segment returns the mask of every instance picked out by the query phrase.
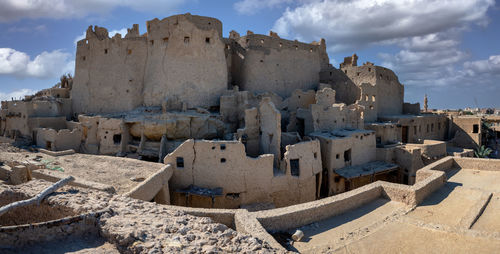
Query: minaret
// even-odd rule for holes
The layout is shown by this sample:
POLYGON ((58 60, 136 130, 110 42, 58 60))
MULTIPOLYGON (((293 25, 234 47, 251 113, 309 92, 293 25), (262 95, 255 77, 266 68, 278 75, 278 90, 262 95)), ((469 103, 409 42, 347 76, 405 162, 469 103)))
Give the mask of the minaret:
POLYGON ((424 112, 427 112, 428 110, 428 99, 427 94, 425 94, 424 101, 424 112))

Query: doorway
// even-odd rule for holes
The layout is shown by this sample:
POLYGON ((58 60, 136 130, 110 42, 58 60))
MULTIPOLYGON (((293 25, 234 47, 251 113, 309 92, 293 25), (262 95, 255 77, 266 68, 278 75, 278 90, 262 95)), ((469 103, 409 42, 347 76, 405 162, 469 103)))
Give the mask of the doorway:
POLYGON ((408 143, 408 133, 409 135, 408 130, 409 130, 408 126, 402 126, 402 142, 404 143, 408 143))

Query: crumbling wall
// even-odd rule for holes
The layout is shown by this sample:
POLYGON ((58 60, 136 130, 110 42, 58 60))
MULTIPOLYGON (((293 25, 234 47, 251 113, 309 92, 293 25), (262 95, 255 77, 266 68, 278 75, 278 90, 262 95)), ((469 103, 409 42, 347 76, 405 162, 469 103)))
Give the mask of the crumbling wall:
POLYGON ((245 110, 245 127, 237 130, 237 139, 241 141, 245 146, 246 153, 250 156, 255 157, 259 156, 260 144, 260 121, 258 109, 254 107, 250 109, 245 110))
POLYGON ((403 114, 418 115, 420 115, 420 103, 413 103, 415 104, 408 103, 404 103, 403 106, 403 114))
POLYGON ((89 27, 86 38, 78 42, 75 74, 72 92, 73 108, 76 113, 95 113, 129 111, 141 105, 152 106, 162 105, 165 100, 176 98, 185 103, 190 107, 218 105, 218 98, 227 87, 228 79, 226 62, 224 50, 225 46, 221 36, 222 28, 221 22, 216 19, 185 14, 173 16, 161 20, 155 19, 147 22, 147 34, 140 36, 135 25, 123 39, 119 33, 110 39, 106 29, 98 27, 89 27), (108 98, 121 98, 110 103, 108 98))
POLYGON ((364 123, 362 116, 363 109, 358 105, 355 104, 347 106, 344 104, 334 104, 331 106, 327 106, 316 104, 312 104, 308 110, 300 109, 297 112, 297 118, 303 119, 304 127, 304 131, 306 135, 313 132, 322 131, 326 131, 343 128, 363 129, 364 123))
POLYGON ((482 145, 482 117, 475 117, 463 116, 461 117, 450 117, 450 128, 449 133, 450 141, 453 145, 458 147, 474 149, 482 145))
MULTIPOLYGON (((223 196, 216 197, 214 201, 213 207, 235 208, 242 204, 247 204, 257 202, 271 202, 269 194, 270 182, 273 176, 273 156, 268 155, 264 155, 254 158, 246 157, 243 144, 235 141, 201 141, 187 140, 173 152, 166 156, 164 161, 165 163, 174 165, 174 172, 171 181, 172 190, 188 188, 191 184, 199 187, 212 189, 219 187, 223 189, 223 196)), ((199 200, 194 199, 191 204, 185 204, 184 197, 174 193, 173 198, 173 203, 195 206, 204 206, 204 201, 198 197, 199 200)))
POLYGON ((79 128, 69 129, 62 129, 58 131, 53 129, 44 128, 36 129, 36 144, 40 147, 48 150, 55 151, 62 151, 72 149, 79 152, 81 143, 82 136, 82 132, 79 128))
POLYGON ((99 123, 97 127, 97 137, 99 141, 99 153, 107 155, 114 155, 120 152, 122 135, 123 132, 121 128, 123 119, 111 118, 106 118, 102 117, 99 119, 99 123))
MULTIPOLYGON (((374 65, 370 63, 367 63, 362 66, 342 65, 341 69, 357 86, 361 86, 364 83, 369 83, 376 88, 375 97, 376 95, 377 116, 398 115, 403 113, 404 88, 402 84, 400 84, 398 78, 394 73, 394 72, 386 68, 374 65)), ((356 99, 362 98, 361 96, 356 99)))
POLYGON ((164 163, 173 165, 174 172, 170 182, 173 204, 200 207, 229 208, 237 208, 242 205, 261 203, 273 203, 277 206, 285 206, 302 202, 316 200, 316 175, 321 170, 320 149, 318 141, 310 141, 287 146, 283 161, 285 172, 277 173, 273 170, 273 156, 269 154, 261 155, 256 158, 246 157, 244 145, 240 142, 234 141, 223 141, 187 140, 174 151, 165 157, 164 163), (187 198, 180 190, 185 189, 191 185, 209 189, 222 188, 222 195, 213 198, 191 195, 187 198), (293 167, 299 166, 292 171, 290 160, 296 160, 293 167))
POLYGON ((318 89, 318 90, 315 95, 315 104, 326 106, 332 106, 334 103, 335 105, 335 97, 336 93, 335 90, 332 89, 328 87, 324 87, 326 88, 318 89))
POLYGON ((308 135, 319 140, 321 145, 321 151, 323 167, 327 172, 326 176, 328 177, 328 195, 332 195, 344 191, 343 181, 336 177, 334 170, 349 166, 354 166, 364 164, 376 160, 375 134, 373 131, 357 130, 339 130, 333 131, 315 132, 308 135))
POLYGON ((99 150, 99 140, 97 135, 99 122, 100 117, 96 116, 90 116, 78 115, 78 119, 81 124, 82 130, 82 141, 83 139, 82 151, 83 153, 98 154, 99 150))
POLYGON ((336 98, 335 98, 338 103, 344 103, 348 105, 355 103, 360 97, 360 88, 341 70, 337 69, 333 67, 329 67, 329 68, 320 72, 320 82, 322 83, 329 84, 332 89, 336 91, 336 98))
POLYGON ((365 124, 365 129, 371 130, 375 131, 377 145, 383 146, 397 143, 401 141, 401 127, 394 123, 393 123, 372 122, 374 123, 371 123, 365 124))
POLYGON ((256 34, 249 34, 237 39, 238 44, 245 50, 236 50, 232 58, 238 58, 240 65, 238 69, 239 73, 233 75, 233 83, 238 84, 242 90, 257 92, 271 91, 283 97, 288 97, 297 89, 307 90, 316 88, 319 83, 319 72, 323 69, 328 67, 328 57, 326 53, 326 46, 324 40, 319 43, 309 44, 256 34))
POLYGON ((260 103, 259 108, 260 137, 260 154, 274 154, 274 164, 276 167, 279 163, 280 154, 281 134, 281 116, 280 112, 276 109, 274 105, 271 101, 269 97, 264 97, 260 103))
POLYGON ((196 107, 201 106, 206 107, 219 105, 219 96, 227 89, 228 75, 225 53, 225 44, 222 37, 222 23, 217 19, 186 14, 172 16, 161 20, 155 19, 147 22, 147 58, 144 81, 144 103, 148 106, 161 104, 165 99, 176 96, 190 107, 196 107))
POLYGON ((124 39, 121 34, 116 34, 113 38, 109 38, 107 30, 101 27, 96 26, 93 28, 89 26, 85 39, 79 41, 77 45, 75 74, 71 94, 73 111, 78 114, 83 113, 104 113, 126 111, 131 110, 143 104, 143 91, 144 77, 148 52, 147 40, 144 36, 128 35, 124 39))
POLYGON ((399 165, 403 173, 403 183, 411 185, 415 183, 416 179, 416 173, 419 168, 425 167, 421 157, 422 153, 420 148, 411 147, 407 146, 401 146, 394 149, 394 159, 395 163, 399 165))
POLYGON ((319 141, 316 140, 312 141, 308 141, 286 146, 281 165, 282 169, 279 173, 274 175, 271 186, 272 189, 271 194, 273 202, 276 207, 282 207, 312 201, 319 197, 319 191, 321 180, 321 174, 322 166, 319 141))
POLYGON ((401 141, 404 143, 421 143, 424 139, 437 140, 443 140, 447 137, 448 129, 448 122, 446 117, 442 115, 423 115, 419 116, 399 115, 401 116, 385 117, 379 117, 379 121, 387 121, 395 123, 401 126, 401 141))
POLYGON ((366 123, 367 122, 374 122, 377 120, 378 114, 378 102, 377 87, 369 83, 363 83, 359 86, 361 90, 361 94, 360 98, 355 103, 364 107, 363 113, 363 117, 366 123))
POLYGON ((313 90, 304 91, 300 89, 296 89, 287 99, 288 107, 288 111, 296 111, 300 108, 304 109, 308 109, 311 104, 316 104, 316 92, 313 90))

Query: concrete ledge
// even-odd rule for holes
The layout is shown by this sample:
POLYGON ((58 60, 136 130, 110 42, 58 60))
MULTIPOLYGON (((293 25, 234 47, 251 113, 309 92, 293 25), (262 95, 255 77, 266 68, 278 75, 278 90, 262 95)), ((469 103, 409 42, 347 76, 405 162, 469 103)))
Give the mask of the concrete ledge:
POLYGON ((373 200, 380 197, 381 195, 382 188, 379 182, 376 182, 351 191, 334 196, 315 201, 310 202, 277 209, 261 211, 253 213, 266 230, 273 231, 287 230, 309 224, 313 222, 331 217, 360 206, 373 200))
MULTIPOLYGON (((75 180, 69 183, 67 185, 78 187, 93 189, 102 191, 107 192, 112 194, 117 193, 113 186, 95 182, 90 181, 75 177, 75 180)), ((42 169, 38 170, 35 170, 31 172, 33 178, 41 179, 52 182, 56 182, 68 176, 63 173, 46 169, 42 169)))
POLYGON ((268 243, 272 247, 286 252, 286 249, 272 237, 253 215, 244 209, 241 209, 236 212, 235 217, 235 229, 239 232, 249 234, 262 240, 268 243))
POLYGON ((167 164, 158 171, 150 176, 131 190, 124 195, 129 197, 146 201, 151 201, 158 193, 163 187, 166 183, 168 186, 168 182, 173 174, 173 167, 169 164, 167 164))
POLYGON ((62 151, 51 151, 41 148, 40 147, 39 152, 52 156, 56 157, 61 156, 75 154, 75 150, 71 149, 62 151))
POLYGON ((93 212, 44 222, 20 225, 0 227, 0 249, 5 246, 21 246, 28 243, 33 243, 41 241, 54 240, 57 238, 61 238, 67 235, 76 235, 83 234, 94 231, 97 233, 98 230, 95 223, 102 214, 109 212, 108 210, 100 210, 102 211, 93 212), (71 225, 72 230, 70 231, 66 229, 71 225), (45 237, 40 237, 42 231, 45 237))
POLYGON ((188 207, 174 206, 168 206, 169 209, 181 211, 187 214, 200 217, 207 217, 211 218, 215 222, 224 224, 229 227, 235 229, 235 215, 237 211, 242 209, 219 209, 197 208, 188 207))
POLYGON ((453 159, 456 165, 461 168, 466 169, 477 169, 485 171, 499 171, 500 169, 500 160, 498 159, 475 158, 462 157, 453 157, 453 159))

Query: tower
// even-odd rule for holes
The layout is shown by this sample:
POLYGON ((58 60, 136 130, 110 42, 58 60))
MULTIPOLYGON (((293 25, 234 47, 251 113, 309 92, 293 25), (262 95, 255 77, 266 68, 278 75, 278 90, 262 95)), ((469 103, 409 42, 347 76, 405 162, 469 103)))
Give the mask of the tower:
POLYGON ((427 112, 428 110, 428 99, 427 94, 425 94, 424 101, 424 112, 427 112))

